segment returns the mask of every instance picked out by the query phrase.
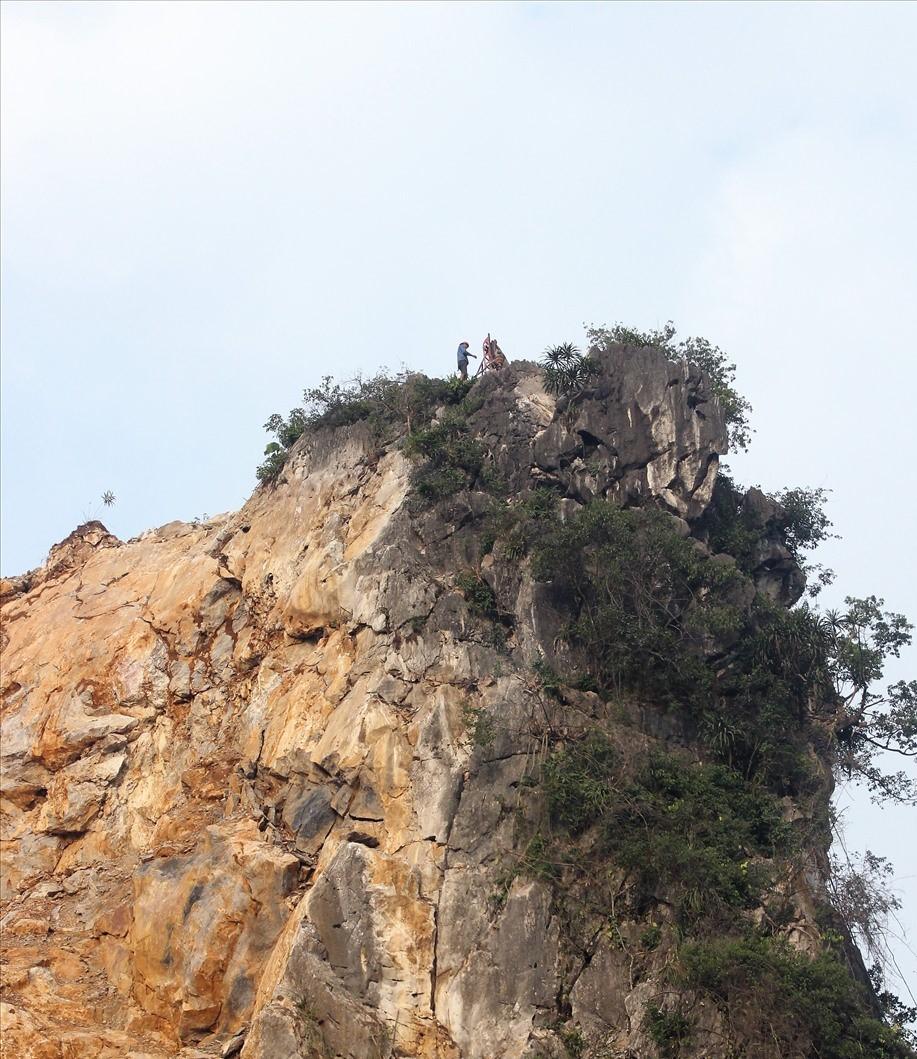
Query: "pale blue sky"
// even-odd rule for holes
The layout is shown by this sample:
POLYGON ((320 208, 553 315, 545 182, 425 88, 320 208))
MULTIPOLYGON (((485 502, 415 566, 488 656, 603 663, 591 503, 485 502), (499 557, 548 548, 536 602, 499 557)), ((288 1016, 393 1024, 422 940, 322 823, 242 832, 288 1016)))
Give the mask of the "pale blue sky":
MULTIPOLYGON (((834 597, 874 592, 916 617, 914 445, 917 202, 917 7, 913 4, 453 4, 7 3, 3 7, 2 569, 7 575, 33 566, 113 489, 119 499, 104 521, 123 538, 165 521, 236 508, 251 490, 269 413, 288 409, 323 374, 350 375, 386 364, 447 373, 458 341, 494 331, 510 356, 535 356, 547 343, 581 338, 584 320, 657 326, 672 316, 683 333, 704 334, 734 353, 758 431, 750 453, 731 461, 739 479, 772 488, 804 483, 833 489, 830 512, 842 536, 822 557, 840 572, 834 597)), ((917 853, 900 839, 914 829, 907 814, 871 811, 859 797, 850 811, 850 846, 892 855, 917 939, 917 853)), ((898 957, 914 976, 917 961, 901 946, 898 957)), ((894 677, 917 671, 913 651, 894 677)))

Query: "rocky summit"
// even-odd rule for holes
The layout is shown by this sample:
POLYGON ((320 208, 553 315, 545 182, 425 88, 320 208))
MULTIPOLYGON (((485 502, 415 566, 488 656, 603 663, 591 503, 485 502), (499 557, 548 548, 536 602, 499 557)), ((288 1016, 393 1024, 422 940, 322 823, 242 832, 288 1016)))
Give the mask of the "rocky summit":
MULTIPOLYGON (((593 353, 597 372, 573 394, 547 393, 539 366, 519 361, 461 388, 409 376, 398 385, 434 395, 421 415, 312 424, 240 511, 196 524, 173 522, 124 543, 92 521, 53 547, 43 567, 3 582, 3 763, 2 1020, 4 1059, 241 1056, 245 1059, 420 1059, 813 1055, 819 1027, 771 982, 775 1010, 762 1030, 759 1006, 737 987, 742 944, 779 967, 824 969, 823 881, 831 777, 809 721, 801 721, 797 773, 781 765, 754 782, 720 750, 730 737, 690 703, 704 680, 724 681, 755 607, 790 613, 805 580, 780 531, 780 507, 756 490, 739 498, 747 546, 739 562, 710 529, 727 423, 705 375, 657 350, 610 343, 593 353), (588 633, 608 611, 592 594, 617 556, 626 557, 619 576, 634 579, 620 638, 588 633), (665 651, 647 637, 638 591, 656 608, 658 581, 674 569, 693 586, 690 601, 675 591, 666 602, 665 651), (718 608, 740 617, 701 627, 692 619, 717 592, 718 608), (728 941, 732 963, 710 964, 728 941)), ((730 691, 736 716, 763 708, 730 691)), ((844 974, 859 972, 848 945, 844 974)))

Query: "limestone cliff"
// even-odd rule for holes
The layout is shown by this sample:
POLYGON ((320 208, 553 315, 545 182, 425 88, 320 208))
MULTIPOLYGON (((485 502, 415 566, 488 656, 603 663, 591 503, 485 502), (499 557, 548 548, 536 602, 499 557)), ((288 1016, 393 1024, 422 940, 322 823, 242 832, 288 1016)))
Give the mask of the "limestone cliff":
MULTIPOLYGON (((415 502, 416 463, 396 436, 383 439, 365 423, 310 431, 296 444, 278 482, 259 488, 241 511, 196 525, 175 522, 121 543, 96 522, 77 528, 37 570, 3 584, 3 1055, 12 1059, 240 1054, 246 1059, 401 1056, 472 1059, 675 1054, 651 1019, 667 1017, 672 947, 663 892, 653 907, 624 906, 628 880, 620 875, 621 909, 586 909, 575 924, 563 902, 566 867, 541 872, 529 853, 533 835, 549 828, 538 776, 546 758, 599 726, 625 763, 658 748, 692 748, 692 733, 669 704, 556 676, 577 666, 552 584, 534 576, 524 548, 509 549, 492 526, 534 491, 553 496, 561 525, 596 498, 618 508, 661 507, 674 534, 709 556, 702 529, 725 444, 724 419, 701 374, 654 351, 611 347, 594 386, 570 403, 546 395, 536 366, 519 363, 474 383, 466 424, 495 489, 475 478, 430 505, 415 502)), ((748 584, 786 606, 803 587, 797 565, 767 528, 771 512, 761 509, 759 550, 748 584)), ((783 931, 795 946, 812 949, 823 831, 814 830, 783 931)), ((682 1055, 728 1056, 723 1011, 696 992, 682 1055)), ((826 777, 808 800, 783 797, 787 820, 822 809, 831 783, 826 777)))

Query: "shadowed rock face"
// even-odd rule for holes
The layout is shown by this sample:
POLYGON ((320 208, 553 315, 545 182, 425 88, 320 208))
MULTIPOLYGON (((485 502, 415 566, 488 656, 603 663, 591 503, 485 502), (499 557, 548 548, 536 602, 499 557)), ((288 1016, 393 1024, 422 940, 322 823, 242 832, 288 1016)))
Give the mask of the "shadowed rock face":
MULTIPOLYGON (((541 705, 531 683, 532 662, 551 649, 556 629, 524 571, 484 567, 513 626, 505 646, 494 647, 454 586, 454 575, 478 559, 482 494, 463 493, 420 515, 409 506, 410 466, 396 445, 379 452, 367 428, 357 427, 311 434, 299 443, 279 485, 258 490, 241 511, 200 525, 173 523, 121 544, 92 522, 55 547, 45 567, 4 584, 3 831, 4 1023, 10 1057, 210 1055, 245 1026, 244 1059, 401 1056, 483 1059, 565 1055, 551 1026, 568 1013, 621 1050, 645 1047, 639 1016, 654 976, 634 986, 620 953, 602 941, 585 966, 564 950, 548 887, 520 876, 493 902, 508 859, 518 858, 514 811, 533 750, 531 719, 541 705), (469 709, 499 720, 492 746, 475 747, 467 734, 469 709)), ((544 393, 536 367, 521 362, 477 383, 478 409, 470 419, 512 495, 539 483, 557 483, 571 507, 598 496, 622 505, 656 501, 690 526, 709 502, 726 433, 701 375, 652 351, 618 348, 604 354, 602 375, 584 399, 566 408, 544 393)), ((568 706, 590 716, 604 708, 595 695, 571 696, 568 706)))

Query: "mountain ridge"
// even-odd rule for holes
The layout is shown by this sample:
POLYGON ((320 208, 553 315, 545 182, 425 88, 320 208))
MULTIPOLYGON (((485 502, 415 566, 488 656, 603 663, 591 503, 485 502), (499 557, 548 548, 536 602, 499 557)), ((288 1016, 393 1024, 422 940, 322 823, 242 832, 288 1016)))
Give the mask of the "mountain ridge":
POLYGON ((311 424, 276 451, 270 474, 240 511, 198 525, 172 523, 123 544, 93 521, 53 548, 43 568, 4 582, 4 696, 4 1035, 23 1057, 211 1055, 239 1050, 244 1059, 403 1056, 461 1059, 628 1056, 910 1055, 883 1023, 863 963, 825 896, 835 713, 814 650, 783 654, 812 630, 788 625, 806 583, 781 504, 756 490, 737 495, 717 471, 729 444, 728 418, 706 374, 649 346, 607 341, 590 351, 592 376, 566 394, 549 393, 541 366, 519 361, 465 386, 408 375, 333 424, 311 424), (753 968, 764 969, 768 1003, 755 1010, 753 968))

